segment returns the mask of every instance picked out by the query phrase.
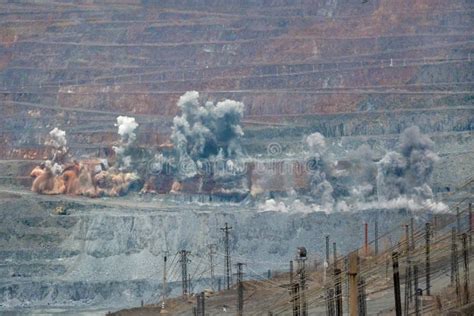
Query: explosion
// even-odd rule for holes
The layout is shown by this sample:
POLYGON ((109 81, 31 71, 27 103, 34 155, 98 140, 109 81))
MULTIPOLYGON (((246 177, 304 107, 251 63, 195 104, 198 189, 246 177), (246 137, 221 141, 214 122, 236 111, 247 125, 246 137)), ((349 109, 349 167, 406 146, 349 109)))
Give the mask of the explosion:
POLYGON ((172 147, 166 144, 160 147, 160 152, 155 152, 149 149, 138 148, 135 144, 136 138, 136 130, 139 126, 134 117, 118 116, 115 124, 120 140, 112 147, 115 153, 115 161, 109 168, 109 160, 94 158, 80 161, 72 160, 68 155, 66 133, 56 128, 50 132, 50 139, 45 144, 52 147, 52 159, 35 168, 31 175, 34 179, 32 191, 43 194, 60 194, 83 195, 92 197, 125 195, 133 185, 141 186, 141 193, 169 193, 188 192, 212 194, 231 194, 237 190, 245 195, 247 185, 244 180, 245 176, 245 168, 237 161, 243 156, 240 142, 243 132, 240 122, 243 115, 244 104, 231 100, 224 100, 216 103, 210 102, 200 103, 199 92, 191 91, 181 96, 177 104, 182 113, 174 118, 171 137, 172 147))
POLYGON ((66 132, 55 127, 49 134, 45 144, 51 148, 51 158, 33 169, 31 173, 33 180, 32 191, 42 194, 67 194, 93 197, 125 195, 131 188, 140 189, 140 193, 166 193, 179 194, 186 193, 225 197, 240 200, 249 195, 254 200, 264 198, 263 209, 288 212, 295 208, 302 212, 322 211, 326 212, 356 210, 368 208, 391 208, 398 206, 414 209, 427 207, 441 211, 445 206, 441 203, 433 202, 433 194, 429 182, 435 163, 440 159, 433 150, 434 142, 416 127, 410 127, 401 133, 397 150, 387 152, 379 159, 366 143, 350 153, 346 159, 335 159, 330 145, 322 134, 316 132, 304 138, 303 157, 281 158, 281 146, 275 142, 266 148, 272 159, 261 160, 244 157, 241 141, 244 134, 241 124, 245 104, 232 100, 225 100, 215 103, 201 100, 198 92, 190 91, 182 95, 176 104, 182 113, 174 118, 170 138, 172 144, 161 144, 158 150, 139 148, 136 144, 136 131, 139 126, 134 117, 118 116, 115 123, 119 139, 113 148, 116 155, 116 160, 93 158, 79 161, 71 159, 67 145, 66 132))
POLYGON ((406 196, 421 200, 429 199, 433 197, 432 191, 428 184, 430 178, 435 164, 439 159, 438 155, 433 150, 434 145, 433 141, 421 133, 418 127, 414 126, 407 129, 400 135, 400 152, 389 151, 381 160, 378 165, 378 171, 377 182, 379 199, 383 201, 395 199, 405 195, 406 196))
MULTIPOLYGON (((49 139, 46 140, 45 145, 52 147, 51 155, 51 159, 44 162, 34 168, 30 174, 33 179, 33 182, 31 190, 36 193, 49 195, 56 194, 82 195, 91 197, 110 196, 119 196, 127 193, 130 186, 139 179, 134 173, 125 173, 120 171, 116 168, 109 168, 108 163, 106 159, 93 159, 78 161, 75 160, 71 161, 68 154, 69 150, 67 146, 66 132, 55 127, 49 134, 49 139)), ((122 137, 122 143, 128 144, 132 138, 134 140, 133 130, 119 129, 119 133, 122 137)), ((125 120, 125 124, 133 124, 135 119, 131 120, 125 120)), ((117 121, 123 122, 122 119, 117 121)))
POLYGON ((133 117, 122 116, 118 116, 116 120, 118 122, 114 125, 118 127, 118 133, 120 136, 120 142, 119 146, 112 146, 117 156, 117 162, 119 170, 126 170, 130 168, 132 161, 131 150, 133 150, 132 146, 136 138, 135 130, 138 126, 138 124, 133 117))
POLYGON ((201 105, 199 98, 199 93, 195 91, 190 91, 181 96, 178 102, 178 107, 182 110, 182 115, 174 117, 171 139, 176 149, 176 153, 177 159, 182 166, 186 166, 186 168, 179 168, 182 177, 185 178, 195 176, 199 167, 198 160, 232 159, 239 158, 242 154, 240 139, 244 134, 239 122, 243 116, 243 111, 244 107, 243 103, 231 100, 225 100, 215 104, 209 101, 201 105))
MULTIPOLYGON (((433 201, 433 195, 429 182, 435 164, 439 159, 438 155, 433 151, 434 143, 430 138, 420 132, 419 128, 415 126, 407 129, 400 134, 398 151, 388 151, 378 162, 370 147, 366 144, 349 153, 347 160, 337 160, 331 157, 324 136, 319 133, 312 134, 305 138, 305 143, 310 155, 305 160, 308 183, 307 201, 304 205, 300 200, 284 194, 283 199, 288 204, 282 207, 282 202, 276 202, 273 197, 263 204, 263 210, 282 211, 294 210, 298 212, 321 211, 328 213, 340 211, 371 209, 384 209, 405 208, 413 210, 428 209, 435 211, 442 211, 447 208, 444 204, 433 201)), ((264 192, 266 187, 260 186, 258 192, 264 192)))

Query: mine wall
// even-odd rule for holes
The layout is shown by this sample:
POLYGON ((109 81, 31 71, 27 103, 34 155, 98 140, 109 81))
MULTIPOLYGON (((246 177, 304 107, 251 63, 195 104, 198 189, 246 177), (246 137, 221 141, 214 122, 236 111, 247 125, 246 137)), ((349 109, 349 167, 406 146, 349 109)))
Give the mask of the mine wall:
MULTIPOLYGON (((198 206, 194 203, 179 203, 151 200, 153 207, 146 207, 140 202, 129 201, 129 205, 113 206, 94 202, 63 200, 48 197, 34 198, 28 195, 10 196, 2 192, 1 219, 7 229, 0 236, 1 256, 0 275, 0 304, 4 310, 12 309, 45 308, 49 305, 57 307, 73 307, 87 306, 104 307, 139 306, 142 299, 147 303, 157 302, 161 284, 162 262, 165 251, 169 251, 170 262, 178 250, 185 249, 192 251, 190 269, 196 269, 200 261, 207 260, 207 244, 214 243, 218 244, 216 275, 223 276, 223 248, 221 227, 227 222, 232 226, 230 246, 233 260, 245 260, 254 273, 262 273, 268 270, 286 270, 287 263, 296 247, 303 245, 308 248, 311 265, 316 261, 321 263, 325 235, 330 234, 338 244, 338 252, 344 253, 361 246, 359 236, 363 236, 364 222, 372 228, 377 218, 381 234, 416 214, 403 209, 397 210, 369 210, 357 213, 340 213, 328 215, 323 213, 296 213, 258 212, 250 205, 246 211, 232 204, 211 203, 206 206, 198 206), (67 215, 55 215, 58 207, 67 215)), ((179 294, 180 287, 178 274, 170 278, 172 294, 179 294)), ((389 236, 384 246, 397 243, 401 237, 401 230, 389 236)), ((205 284, 195 283, 194 290, 202 290, 205 284)), ((369 239, 373 238, 374 231, 370 228, 369 239)), ((420 224, 424 219, 415 217, 420 224)), ((423 218, 432 216, 425 213, 423 218)))

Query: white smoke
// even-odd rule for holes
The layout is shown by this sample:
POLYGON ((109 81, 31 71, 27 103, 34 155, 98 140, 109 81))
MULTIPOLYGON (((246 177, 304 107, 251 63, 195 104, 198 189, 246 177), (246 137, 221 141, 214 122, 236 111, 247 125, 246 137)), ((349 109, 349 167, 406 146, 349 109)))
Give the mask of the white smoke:
POLYGON ((67 145, 66 132, 56 127, 48 133, 49 135, 44 144, 52 147, 52 159, 51 159, 53 163, 64 163, 67 154, 69 149, 68 149, 67 145))
POLYGON ((421 200, 410 198, 406 196, 401 196, 394 199, 386 201, 362 202, 357 203, 351 207, 351 211, 359 211, 373 209, 404 209, 412 211, 429 211, 437 213, 444 212, 448 210, 448 206, 441 202, 437 202, 431 199, 421 200))
POLYGON ((139 125, 133 117, 122 116, 118 116, 116 119, 117 123, 113 125, 118 127, 118 133, 120 136, 120 144, 117 146, 112 146, 117 156, 117 160, 119 169, 122 170, 131 169, 132 157, 129 152, 130 150, 130 146, 135 142, 136 138, 135 130, 139 125))
POLYGON ((135 129, 140 125, 136 122, 134 117, 120 116, 116 117, 117 122, 114 126, 118 127, 118 133, 121 137, 121 142, 125 144, 129 144, 135 141, 136 139, 135 129))
POLYGON ((47 140, 45 144, 53 147, 57 149, 60 149, 67 146, 66 132, 55 127, 54 129, 49 132, 49 134, 50 138, 47 140))
POLYGON ((63 166, 57 163, 53 162, 50 160, 46 160, 45 162, 45 166, 51 170, 54 175, 60 175, 63 171, 63 166))
POLYGON ((326 144, 325 137, 321 134, 317 132, 314 133, 306 137, 306 143, 311 153, 321 155, 325 153, 327 149, 326 144))

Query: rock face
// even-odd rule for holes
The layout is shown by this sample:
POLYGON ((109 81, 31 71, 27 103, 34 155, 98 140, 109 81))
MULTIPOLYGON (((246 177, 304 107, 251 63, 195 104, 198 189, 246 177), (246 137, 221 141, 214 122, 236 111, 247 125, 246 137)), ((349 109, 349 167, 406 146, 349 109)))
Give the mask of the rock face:
MULTIPOLYGON (((180 203, 165 200, 117 199, 123 206, 115 206, 106 201, 92 202, 76 199, 61 200, 49 197, 38 199, 28 193, 21 196, 2 196, 0 211, 2 226, 0 242, 2 264, 0 268, 0 310, 55 307, 76 308, 83 306, 102 308, 139 305, 142 298, 146 303, 157 302, 161 291, 162 264, 165 251, 169 251, 168 270, 173 294, 180 293, 180 265, 175 254, 182 249, 191 250, 189 270, 196 290, 209 286, 208 244, 217 243, 217 252, 215 256, 216 273, 220 278, 223 274, 224 258, 223 236, 220 229, 227 221, 232 228, 230 235, 230 246, 233 263, 242 261, 248 264, 250 274, 263 273, 268 269, 286 270, 288 261, 293 257, 298 246, 306 246, 309 253, 309 264, 322 261, 325 238, 329 233, 338 244, 338 251, 343 254, 362 245, 363 223, 368 222, 371 228, 378 217, 380 235, 413 215, 403 209, 388 211, 372 210, 353 214, 343 213, 328 215, 323 213, 295 214, 268 212, 258 212, 254 206, 243 207, 236 204, 212 204, 180 203), (56 215, 55 211, 60 206, 66 215, 56 215)), ((397 230, 380 245, 381 249, 399 242, 401 230, 397 230)), ((373 238, 372 228, 368 237, 373 238)))
POLYGON ((420 122, 429 132, 472 130, 472 36, 471 2, 463 0, 452 1, 448 4, 426 0, 376 0, 364 3, 341 1, 227 1, 223 3, 212 1, 144 1, 126 0, 119 3, 98 4, 88 1, 75 5, 48 1, 1 4, 0 61, 0 118, 2 125, 0 136, 0 157, 34 159, 43 157, 42 140, 51 127, 58 126, 68 131, 72 150, 79 152, 95 152, 108 147, 116 137, 113 124, 118 114, 134 115, 140 123, 139 142, 150 145, 162 143, 169 134, 170 119, 177 113, 176 100, 186 90, 198 90, 209 100, 220 100, 224 97, 245 102, 246 132, 258 123, 292 122, 296 118, 332 113, 359 113, 369 121, 371 111, 383 111, 381 121, 353 128, 346 114, 334 116, 320 126, 302 118, 301 126, 326 136, 381 135, 400 131, 405 114, 398 111, 409 108, 412 117, 425 117, 420 122), (433 126, 430 121, 439 117, 461 118, 462 122, 443 120, 433 126), (455 107, 469 107, 470 113, 460 113, 455 107), (394 119, 395 128, 387 126, 394 119))

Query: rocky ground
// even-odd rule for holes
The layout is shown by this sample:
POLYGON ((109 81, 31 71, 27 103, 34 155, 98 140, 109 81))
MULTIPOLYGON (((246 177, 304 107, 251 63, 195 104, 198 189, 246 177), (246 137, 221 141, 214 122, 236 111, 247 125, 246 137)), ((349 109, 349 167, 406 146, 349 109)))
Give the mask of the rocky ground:
MULTIPOLYGON (((171 201, 164 197, 129 197, 113 199, 94 199, 58 196, 39 196, 24 190, 2 187, 1 192, 1 214, 2 220, 0 245, 2 258, 0 294, 2 310, 26 310, 51 307, 62 308, 83 308, 88 307, 105 308, 140 305, 142 300, 147 304, 159 301, 163 265, 162 260, 166 250, 174 261, 169 268, 171 296, 180 293, 180 276, 175 253, 183 248, 192 251, 190 267, 195 291, 205 288, 209 276, 208 251, 207 245, 213 243, 219 245, 215 260, 217 265, 216 274, 223 275, 223 249, 221 228, 227 221, 231 227, 231 250, 234 262, 241 261, 246 262, 251 275, 263 275, 269 269, 276 271, 285 270, 297 247, 303 245, 309 250, 311 261, 321 260, 325 236, 329 234, 337 242, 339 251, 343 253, 360 246, 363 234, 363 223, 368 222, 371 228, 378 217, 380 233, 387 231, 412 216, 411 212, 402 209, 389 211, 369 210, 357 213, 339 213, 328 215, 321 213, 298 213, 258 212, 254 206, 226 203, 197 204, 171 201)), ((396 231, 384 240, 387 245, 399 241, 401 231, 396 231)), ((421 213, 417 220, 424 221, 430 214, 421 213)), ((371 229, 370 238, 374 235, 371 229)))

